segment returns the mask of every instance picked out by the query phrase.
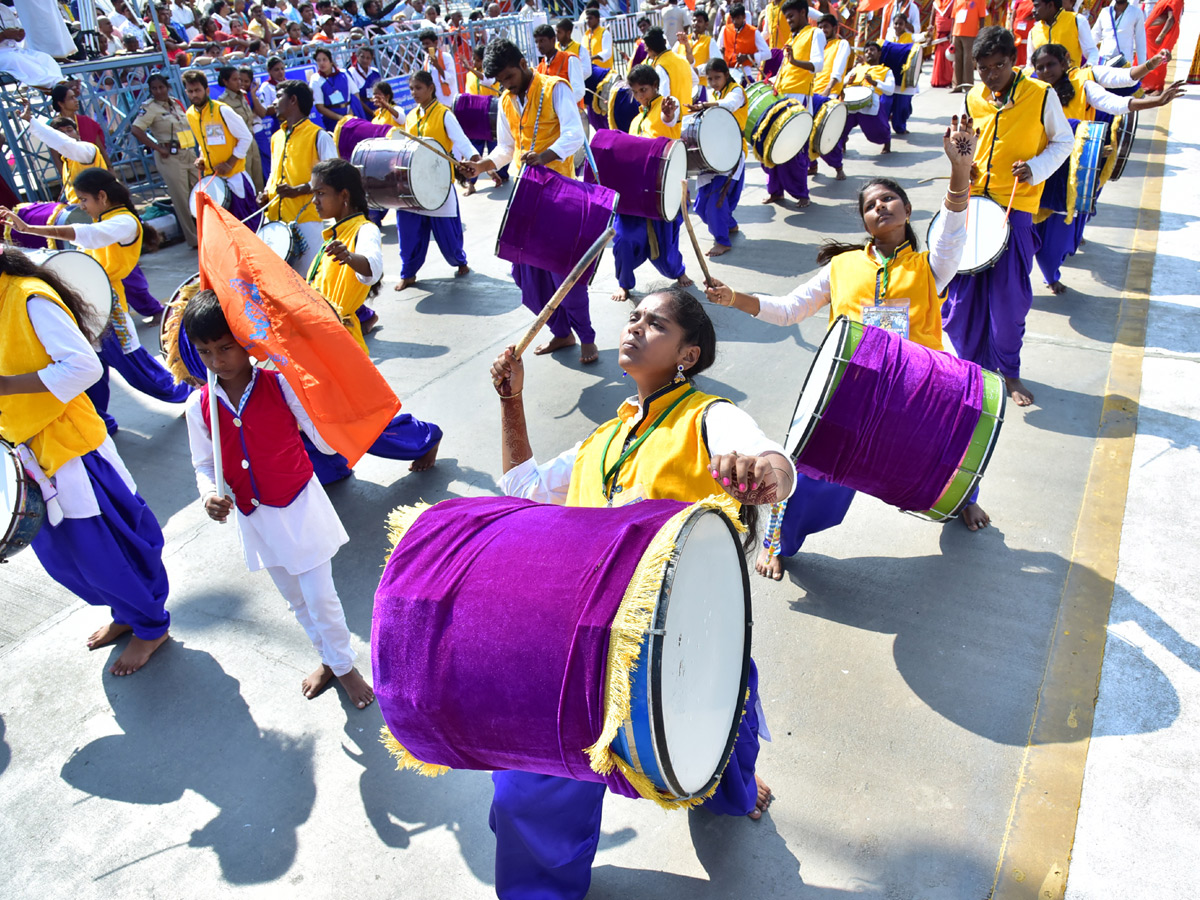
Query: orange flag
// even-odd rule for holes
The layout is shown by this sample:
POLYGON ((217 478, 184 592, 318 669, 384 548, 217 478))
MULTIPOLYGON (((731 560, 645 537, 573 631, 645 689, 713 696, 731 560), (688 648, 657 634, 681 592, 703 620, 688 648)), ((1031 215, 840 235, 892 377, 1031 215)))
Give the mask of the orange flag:
POLYGON ((857 7, 856 14, 861 15, 882 9, 888 4, 889 0, 862 0, 857 7))
POLYGON ((272 360, 297 395, 321 436, 353 466, 385 429, 402 405, 389 385, 350 334, 331 305, 237 218, 202 193, 197 196, 201 288, 215 290, 235 338, 259 361, 272 360))

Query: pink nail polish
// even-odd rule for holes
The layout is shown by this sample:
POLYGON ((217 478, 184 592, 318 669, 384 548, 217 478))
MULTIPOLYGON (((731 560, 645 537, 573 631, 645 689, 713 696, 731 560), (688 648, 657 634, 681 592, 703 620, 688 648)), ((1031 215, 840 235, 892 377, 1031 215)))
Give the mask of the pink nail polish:
POLYGON ((751 483, 751 489, 753 490, 757 490, 758 488, 758 484, 756 483, 751 483))
POLYGON ((722 482, 724 486, 728 486, 731 484, 731 480, 728 478, 723 478, 722 482))
POLYGON ((745 483, 741 483, 740 485, 739 483, 739 490, 743 492, 745 492, 747 488, 746 484, 745 483))

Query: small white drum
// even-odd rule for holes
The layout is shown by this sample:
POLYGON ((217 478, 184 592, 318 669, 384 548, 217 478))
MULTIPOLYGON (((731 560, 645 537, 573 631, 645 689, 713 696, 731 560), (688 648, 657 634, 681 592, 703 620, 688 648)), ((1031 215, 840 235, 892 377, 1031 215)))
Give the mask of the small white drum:
MULTIPOLYGON (((959 273, 968 274, 984 271, 992 266, 1004 251, 1008 243, 1010 231, 1004 207, 987 197, 971 197, 969 201, 966 242, 958 269, 959 273)), ((934 217, 927 232, 927 246, 932 244, 935 230, 942 227, 943 206, 934 217)))
POLYGON ((202 192, 207 194, 218 206, 229 209, 232 202, 232 193, 225 179, 216 175, 209 175, 201 178, 197 184, 192 190, 189 199, 189 210, 193 217, 197 217, 197 195, 202 192))
POLYGON ((684 118, 681 137, 687 151, 687 173, 692 176, 706 171, 721 174, 730 172, 736 167, 742 151, 742 131, 734 114, 721 107, 712 107, 698 114, 684 118))
POLYGON ((31 543, 44 522, 45 508, 40 488, 27 474, 14 447, 5 441, 0 440, 0 563, 4 561, 31 543))
POLYGON ((353 149, 350 162, 361 171, 369 205, 375 209, 397 209, 433 212, 446 203, 453 184, 453 169, 447 160, 422 143, 408 138, 390 139, 364 140, 353 149))
POLYGON ((835 150, 843 134, 848 116, 846 105, 830 97, 821 107, 814 119, 814 126, 811 142, 819 156, 827 156, 835 150))
POLYGON ((256 236, 281 258, 290 263, 294 261, 301 253, 301 238, 292 225, 281 221, 273 221, 261 223, 256 236))
POLYGON ((842 99, 848 113, 863 112, 870 108, 874 95, 874 89, 868 85, 853 85, 845 88, 842 99))
POLYGON ((104 331, 116 309, 116 298, 105 270, 99 262, 84 252, 75 250, 55 250, 43 249, 24 251, 29 258, 54 273, 79 295, 91 313, 99 331, 104 331))

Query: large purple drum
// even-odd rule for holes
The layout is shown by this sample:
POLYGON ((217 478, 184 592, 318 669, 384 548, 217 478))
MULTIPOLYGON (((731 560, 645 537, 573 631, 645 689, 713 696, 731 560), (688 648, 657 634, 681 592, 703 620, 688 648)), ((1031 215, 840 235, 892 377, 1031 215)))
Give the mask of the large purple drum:
MULTIPOLYGON (((567 275, 595 241, 610 226, 618 201, 617 194, 608 188, 571 179, 543 166, 525 166, 518 177, 501 225, 496 246, 496 255, 509 262, 534 266, 560 276, 567 275)), ((594 264, 585 277, 590 278, 596 269, 594 264)))
POLYGON ((453 112, 467 138, 472 141, 487 142, 495 141, 499 111, 499 97, 491 95, 475 95, 462 93, 457 96, 454 102, 453 112))
POLYGON ((781 49, 772 49, 769 58, 762 64, 761 71, 761 77, 763 81, 770 81, 777 75, 782 66, 785 55, 785 51, 781 49))
MULTIPOLYGON (((55 202, 19 203, 14 209, 18 217, 27 224, 38 226, 71 226, 91 223, 91 217, 78 206, 69 206, 55 202)), ((4 225, 3 241, 7 243, 30 249, 61 249, 67 243, 16 231, 9 224, 4 225)))
POLYGON ((682 202, 682 182, 687 176, 687 154, 683 141, 667 138, 645 138, 622 133, 613 129, 595 133, 591 143, 599 183, 618 192, 617 212, 621 214, 670 221, 679 215, 682 202))
POLYGON ((400 136, 402 132, 396 127, 384 124, 377 124, 364 119, 352 116, 344 116, 338 121, 333 133, 334 142, 340 158, 350 160, 356 147, 365 140, 400 136))

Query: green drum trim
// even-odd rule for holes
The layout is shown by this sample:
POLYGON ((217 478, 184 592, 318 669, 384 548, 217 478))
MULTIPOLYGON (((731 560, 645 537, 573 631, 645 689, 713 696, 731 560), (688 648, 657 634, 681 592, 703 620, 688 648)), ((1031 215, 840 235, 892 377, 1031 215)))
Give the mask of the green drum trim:
POLYGON ((760 82, 745 89, 747 114, 746 123, 743 130, 744 139, 751 141, 760 119, 770 107, 780 102, 781 98, 777 96, 769 83, 760 82))

